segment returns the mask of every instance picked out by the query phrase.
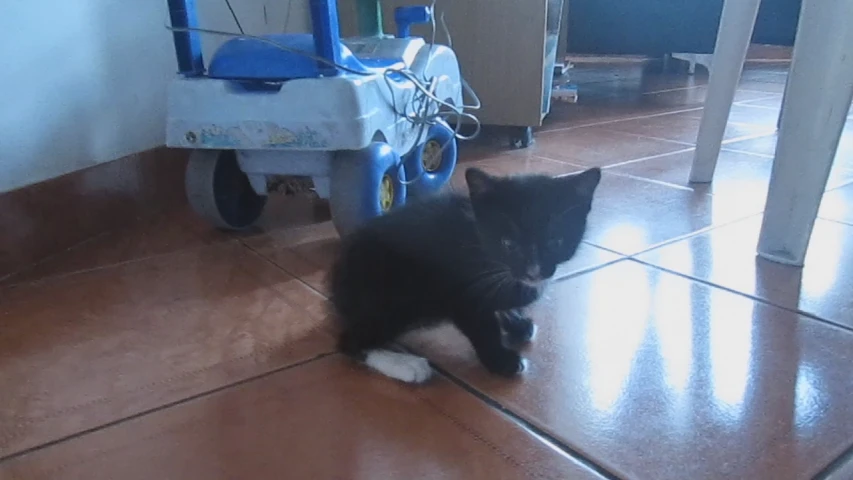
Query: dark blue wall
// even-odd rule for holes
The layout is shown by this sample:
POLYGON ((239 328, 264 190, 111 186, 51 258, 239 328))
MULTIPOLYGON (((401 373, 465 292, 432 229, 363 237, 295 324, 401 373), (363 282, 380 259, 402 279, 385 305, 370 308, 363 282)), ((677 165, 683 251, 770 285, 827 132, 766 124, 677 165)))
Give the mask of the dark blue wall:
MULTIPOLYGON (((722 8, 723 0, 567 0, 568 9, 568 51, 574 53, 658 55, 675 52, 698 53, 712 53, 722 8)), ((757 43, 781 45, 793 45, 801 0, 762 0, 753 40, 757 43)))

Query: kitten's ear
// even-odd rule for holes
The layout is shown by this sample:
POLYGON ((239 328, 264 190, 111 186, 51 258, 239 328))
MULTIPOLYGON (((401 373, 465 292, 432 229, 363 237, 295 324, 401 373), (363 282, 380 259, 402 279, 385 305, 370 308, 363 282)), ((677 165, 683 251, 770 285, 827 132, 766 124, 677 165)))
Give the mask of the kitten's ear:
POLYGON ((571 185, 579 196, 591 199, 601 179, 602 174, 600 168, 594 167, 577 174, 570 177, 572 180, 571 185))
POLYGON ((490 191, 493 187, 496 181, 494 177, 477 168, 472 167, 467 169, 465 173, 466 180, 471 196, 481 195, 490 191))

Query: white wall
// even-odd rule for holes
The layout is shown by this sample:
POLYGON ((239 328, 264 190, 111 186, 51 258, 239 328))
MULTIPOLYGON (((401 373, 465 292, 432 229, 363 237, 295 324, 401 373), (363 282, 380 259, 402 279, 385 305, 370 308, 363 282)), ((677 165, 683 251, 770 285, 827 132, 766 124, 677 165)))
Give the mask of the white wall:
MULTIPOLYGON (((125 0, 0 0, 3 5, 0 15, 0 193, 159 146, 164 143, 166 85, 177 69, 171 35, 164 27, 168 20, 166 0, 129 1, 125 0)), ((288 3, 292 3, 288 31, 306 31, 308 19, 305 0, 231 0, 247 33, 283 32, 288 3)), ((202 27, 237 31, 223 0, 198 0, 202 27)), ((205 39, 206 62, 221 39, 205 39)))

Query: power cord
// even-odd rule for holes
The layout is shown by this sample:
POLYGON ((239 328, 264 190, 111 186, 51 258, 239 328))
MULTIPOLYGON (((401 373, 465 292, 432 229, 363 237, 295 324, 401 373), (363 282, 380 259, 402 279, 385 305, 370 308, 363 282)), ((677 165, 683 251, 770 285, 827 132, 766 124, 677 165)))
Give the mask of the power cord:
POLYGON ((232 17, 235 22, 237 27, 241 34, 245 33, 237 16, 231 4, 230 0, 225 0, 225 2, 230 12, 232 17))

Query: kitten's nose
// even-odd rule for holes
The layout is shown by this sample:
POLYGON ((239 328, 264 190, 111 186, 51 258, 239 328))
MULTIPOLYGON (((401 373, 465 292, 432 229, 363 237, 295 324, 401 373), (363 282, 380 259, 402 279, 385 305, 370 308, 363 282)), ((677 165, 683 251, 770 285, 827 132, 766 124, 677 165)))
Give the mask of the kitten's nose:
POLYGON ((526 277, 532 280, 539 280, 541 277, 541 269, 539 263, 535 263, 528 266, 526 270, 526 277))

